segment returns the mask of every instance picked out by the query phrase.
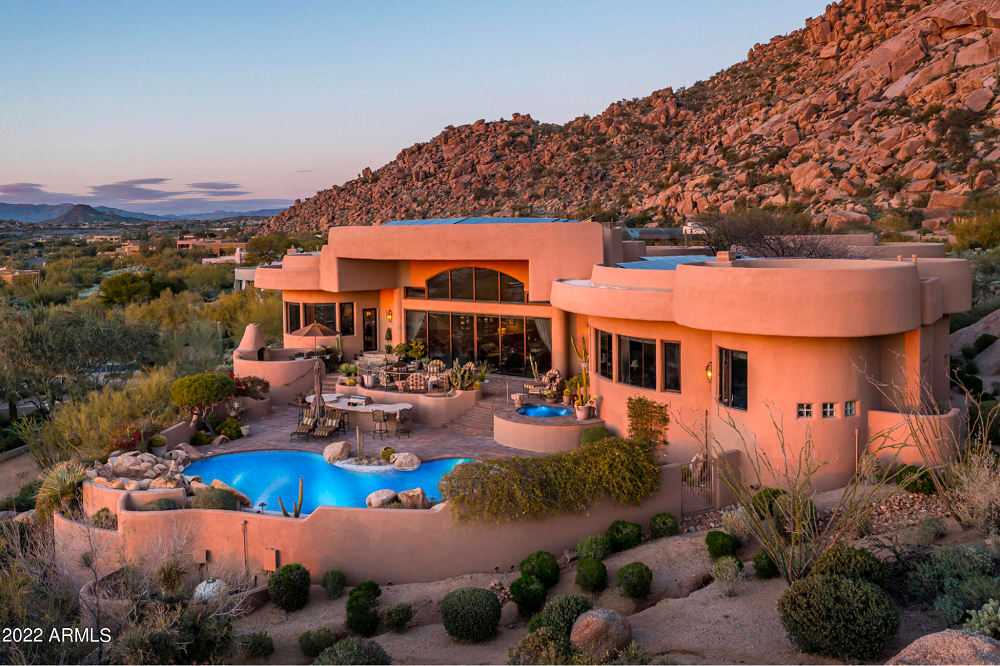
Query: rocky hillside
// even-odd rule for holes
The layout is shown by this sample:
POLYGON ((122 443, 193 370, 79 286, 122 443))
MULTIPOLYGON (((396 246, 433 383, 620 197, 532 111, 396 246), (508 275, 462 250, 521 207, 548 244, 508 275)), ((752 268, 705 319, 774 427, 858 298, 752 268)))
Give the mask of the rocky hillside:
POLYGON ((542 124, 523 114, 508 120, 450 127, 428 142, 405 148, 392 162, 293 205, 266 223, 268 230, 294 230, 377 223, 396 218, 473 214, 631 217, 630 224, 677 224, 692 215, 742 206, 773 205, 807 212, 816 221, 833 227, 862 225, 893 211, 934 231, 944 228, 952 210, 965 204, 971 194, 994 188, 1000 153, 1000 0, 843 0, 792 33, 752 47, 746 60, 684 90, 662 89, 644 98, 615 102, 597 117, 582 116, 564 125, 542 124))

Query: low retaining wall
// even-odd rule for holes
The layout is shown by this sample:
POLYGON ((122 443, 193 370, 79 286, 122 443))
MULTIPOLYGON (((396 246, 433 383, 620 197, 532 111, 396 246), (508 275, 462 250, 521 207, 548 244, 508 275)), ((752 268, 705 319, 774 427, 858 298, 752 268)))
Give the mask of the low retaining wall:
MULTIPOLYGON (((681 465, 661 466, 660 489, 640 506, 621 506, 605 501, 579 514, 537 521, 496 524, 468 524, 455 522, 447 502, 427 510, 373 509, 322 506, 303 519, 256 513, 200 509, 156 512, 130 511, 152 492, 159 498, 172 491, 120 492, 85 482, 83 490, 85 507, 106 506, 113 494, 117 496, 118 531, 96 530, 115 540, 126 561, 135 561, 160 548, 165 535, 184 533, 194 560, 228 568, 246 569, 251 574, 269 572, 284 564, 298 562, 306 566, 317 580, 327 569, 340 568, 350 580, 374 579, 380 583, 401 583, 431 581, 466 573, 514 571, 523 557, 540 548, 557 554, 573 549, 582 537, 604 533, 611 521, 623 519, 646 524, 652 515, 665 511, 681 516, 681 465)), ((69 554, 86 550, 87 529, 58 515, 55 524, 57 550, 69 554)))
POLYGON ((274 401, 284 403, 293 399, 299 393, 308 394, 313 386, 313 369, 317 359, 311 358, 261 361, 241 358, 238 349, 234 354, 234 374, 238 377, 256 376, 267 380, 270 384, 269 394, 274 401))
MULTIPOLYGON (((423 393, 410 393, 370 389, 359 386, 346 386, 337 384, 336 389, 337 394, 368 396, 372 398, 373 402, 387 404, 405 402, 413 405, 411 416, 415 422, 432 427, 442 427, 475 406, 482 397, 482 391, 456 391, 454 395, 447 397, 443 394, 423 393)), ((358 423, 357 414, 351 414, 352 423, 358 423)))
POLYGON ((493 420, 495 441, 506 446, 523 450, 543 452, 555 452, 572 450, 578 448, 582 431, 586 428, 595 425, 604 425, 604 420, 597 418, 577 420, 574 415, 550 417, 546 418, 532 417, 517 414, 515 409, 505 407, 495 411, 493 420))
POLYGON ((896 412, 877 410, 868 410, 868 423, 869 452, 876 455, 885 462, 893 460, 902 464, 925 465, 935 466, 945 463, 950 456, 941 454, 957 452, 957 446, 961 439, 962 412, 957 408, 953 408, 946 413, 938 415, 903 414, 896 412), (925 460, 914 438, 918 436, 926 448, 940 439, 936 453, 940 458, 934 460, 925 460))

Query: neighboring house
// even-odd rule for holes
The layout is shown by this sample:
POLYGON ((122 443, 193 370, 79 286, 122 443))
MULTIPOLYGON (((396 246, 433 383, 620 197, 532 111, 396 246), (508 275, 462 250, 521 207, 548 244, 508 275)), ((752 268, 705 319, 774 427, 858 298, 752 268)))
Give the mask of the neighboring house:
POLYGON ((176 247, 178 251, 199 250, 205 251, 210 253, 217 257, 234 254, 237 249, 246 249, 246 243, 230 239, 199 239, 186 236, 176 241, 176 247))
POLYGON ((233 291, 241 291, 245 289, 254 287, 254 282, 256 267, 239 267, 235 269, 233 291))
POLYGON ((236 264, 242 264, 246 255, 246 249, 243 247, 236 247, 234 254, 209 257, 202 258, 201 263, 204 264, 225 264, 229 263, 236 264))
POLYGON ((18 269, 6 267, 0 267, 0 280, 9 284, 19 279, 38 280, 40 277, 40 272, 36 270, 32 270, 18 269))
MULTIPOLYGON (((904 261, 863 259, 748 259, 718 255, 645 256, 643 241, 622 241, 622 231, 595 223, 556 219, 457 218, 390 222, 379 226, 333 226, 323 253, 285 255, 281 264, 256 267, 255 287, 282 291, 285 348, 306 348, 333 343, 334 339, 299 338, 292 333, 315 320, 341 333, 345 356, 383 349, 386 341, 424 341, 429 357, 451 362, 486 361, 506 375, 525 377, 532 358, 541 372, 555 367, 568 377, 581 369, 570 340, 587 341, 593 393, 600 396, 599 414, 613 430, 627 434, 627 399, 639 395, 669 406, 666 459, 680 463, 705 450, 704 434, 740 448, 726 422, 729 418, 749 435, 748 443, 782 459, 771 416, 783 424, 785 439, 797 449, 809 433, 823 465, 819 477, 825 488, 840 484, 853 472, 870 434, 901 423, 897 408, 926 409, 928 401, 949 404, 949 316, 971 308, 971 273, 966 260, 943 258, 943 247, 917 243, 882 249, 887 254, 909 257, 904 261)), ((957 410, 950 410, 947 425, 956 420, 957 410)))

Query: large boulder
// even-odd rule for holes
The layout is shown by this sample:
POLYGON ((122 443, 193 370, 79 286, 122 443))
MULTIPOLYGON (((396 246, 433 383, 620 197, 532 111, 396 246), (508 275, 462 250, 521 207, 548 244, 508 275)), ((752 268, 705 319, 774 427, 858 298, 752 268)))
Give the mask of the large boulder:
POLYGON ((417 469, 421 464, 419 457, 412 453, 406 452, 399 452, 390 456, 389 462, 392 463, 395 469, 405 471, 412 471, 417 469))
POLYGON ((1000 642, 991 638, 962 630, 950 629, 919 637, 887 662, 887 664, 1000 664, 1000 642))
MULTIPOLYGON (((177 488, 182 487, 183 483, 182 480, 171 475, 166 475, 151 480, 149 487, 149 489, 166 488, 177 488)), ((112 482, 110 486, 114 487, 114 482, 112 482)))
POLYGON ((419 487, 412 489, 398 492, 398 500, 402 503, 405 508, 414 509, 427 509, 430 505, 423 489, 419 487))
POLYGON ((182 442, 175 446, 173 451, 181 451, 186 454, 189 460, 194 461, 204 458, 204 455, 195 447, 187 443, 182 442))
POLYGON ((381 489, 373 492, 366 497, 366 506, 369 508, 379 508, 395 502, 398 497, 396 491, 389 489, 381 489))
POLYGON ((349 458, 351 454, 351 448, 349 443, 345 441, 339 441, 328 444, 323 451, 323 457, 328 463, 333 464, 338 461, 349 458))
POLYGON ((217 479, 212 481, 211 487, 224 490, 233 494, 242 505, 251 506, 252 502, 248 496, 217 479))
POLYGON ((210 578, 199 583, 194 590, 192 598, 192 603, 206 603, 224 598, 228 590, 226 583, 222 580, 217 578, 210 578))
POLYGON ((632 641, 632 629, 629 620, 614 610, 601 608, 588 611, 579 616, 573 624, 570 637, 572 643, 598 664, 603 661, 610 655, 625 647, 632 641))

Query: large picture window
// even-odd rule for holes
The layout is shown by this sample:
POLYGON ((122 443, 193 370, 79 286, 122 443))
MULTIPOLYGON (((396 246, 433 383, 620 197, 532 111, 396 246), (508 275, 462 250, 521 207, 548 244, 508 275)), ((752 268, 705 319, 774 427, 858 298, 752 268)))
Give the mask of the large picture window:
POLYGON ((648 389, 656 390, 656 342, 652 340, 622 336, 618 336, 619 356, 619 382, 648 389))
POLYGON ((719 347, 719 401, 723 404, 737 410, 746 410, 748 406, 748 354, 744 351, 731 350, 719 347))
POLYGON ((599 375, 608 379, 613 379, 613 363, 612 338, 611 334, 595 329, 595 347, 597 354, 597 371, 599 375))
POLYGON ((286 333, 291 333, 301 328, 301 306, 297 303, 285 303, 286 313, 286 333))
POLYGON ((680 392, 681 388, 681 364, 680 343, 674 342, 663 342, 664 383, 663 390, 680 392))
POLYGON ((334 330, 338 330, 337 305, 335 304, 303 304, 303 325, 308 325, 315 322, 328 327, 334 330))
POLYGON ((426 290, 407 286, 404 291, 406 298, 416 298, 425 297, 434 300, 452 300, 526 303, 526 293, 524 283, 511 276, 492 269, 482 268, 462 267, 440 273, 426 280, 426 290))
POLYGON ((354 303, 339 303, 340 332, 342 336, 351 336, 355 334, 355 319, 354 303))

